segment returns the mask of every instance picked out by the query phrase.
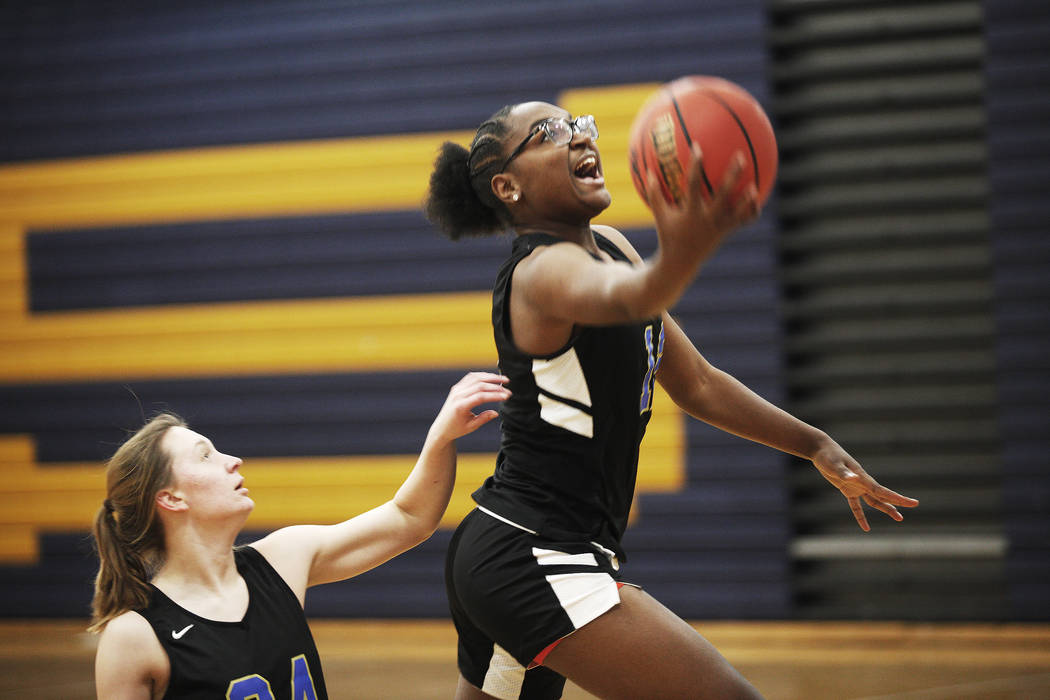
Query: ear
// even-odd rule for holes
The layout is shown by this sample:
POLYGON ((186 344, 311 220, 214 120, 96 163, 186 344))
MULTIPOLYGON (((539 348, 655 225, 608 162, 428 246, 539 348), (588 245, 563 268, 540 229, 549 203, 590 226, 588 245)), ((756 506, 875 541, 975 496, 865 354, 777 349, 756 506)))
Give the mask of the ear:
POLYGON ((174 491, 170 489, 163 489, 155 496, 155 501, 158 508, 171 512, 177 512, 186 510, 189 507, 185 500, 174 491))
POLYGON ((492 192, 508 207, 520 200, 522 195, 520 187, 513 175, 506 173, 501 173, 494 175, 491 181, 492 192))

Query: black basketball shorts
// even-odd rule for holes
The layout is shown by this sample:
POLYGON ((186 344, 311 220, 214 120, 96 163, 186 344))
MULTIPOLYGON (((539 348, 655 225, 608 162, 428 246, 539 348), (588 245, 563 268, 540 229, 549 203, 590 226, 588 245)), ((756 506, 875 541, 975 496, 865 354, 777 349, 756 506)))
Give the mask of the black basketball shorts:
POLYGON ((462 521, 451 540, 446 561, 446 586, 452 617, 458 633, 458 666, 463 678, 481 690, 502 700, 553 700, 561 697, 565 679, 550 669, 537 665, 537 655, 619 603, 619 564, 613 552, 594 542, 552 542, 479 506, 462 521))

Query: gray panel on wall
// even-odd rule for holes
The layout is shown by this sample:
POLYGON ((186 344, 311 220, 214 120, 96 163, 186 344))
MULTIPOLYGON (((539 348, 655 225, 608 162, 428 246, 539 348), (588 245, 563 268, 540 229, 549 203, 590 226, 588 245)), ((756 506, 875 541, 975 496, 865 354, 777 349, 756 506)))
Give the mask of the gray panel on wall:
POLYGON ((776 0, 771 3, 776 113, 782 150, 781 199, 781 257, 787 327, 788 382, 793 412, 835 436, 884 485, 921 500, 900 525, 869 508, 870 534, 859 531, 842 497, 804 462, 794 472, 795 600, 799 616, 996 619, 1005 615, 1003 569, 1005 540, 1001 524, 1001 440, 996 411, 993 294, 988 236, 985 118, 981 69, 984 50, 981 9, 977 0, 776 0))

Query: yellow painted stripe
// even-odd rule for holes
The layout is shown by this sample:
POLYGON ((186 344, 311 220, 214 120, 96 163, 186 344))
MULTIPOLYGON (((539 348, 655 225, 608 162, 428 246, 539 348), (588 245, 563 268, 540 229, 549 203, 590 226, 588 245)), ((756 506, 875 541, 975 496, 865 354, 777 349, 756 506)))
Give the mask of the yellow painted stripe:
MULTIPOLYGON (((32 230, 417 208, 422 197, 437 148, 444 139, 465 143, 470 133, 455 132, 199 149, 0 166, 0 382, 13 383, 236 375, 240 374, 494 366, 488 292, 348 299, 241 303, 31 314, 27 310, 24 231, 32 230)), ((0 489, 0 560, 27 561, 37 556, 35 535, 40 531, 87 529, 101 497, 101 465, 35 465, 30 438, 0 438, 0 465, 5 476, 0 489)), ((349 457, 337 464, 295 460, 295 474, 311 468, 320 476, 304 491, 297 490, 289 464, 257 460, 258 479, 283 474, 274 486, 258 485, 260 506, 251 525, 260 528, 313 520, 341 477, 372 475, 352 508, 344 495, 331 505, 332 520, 371 506, 389 496, 411 464, 412 458, 393 458, 397 468, 383 467, 389 479, 376 481, 373 458, 349 457)), ((614 204, 598 222, 623 227, 650 225, 650 216, 631 186, 626 159, 627 134, 636 109, 655 85, 645 85, 568 91, 560 101, 571 113, 594 113, 600 124, 603 161, 614 204)), ((681 413, 673 409, 655 413, 643 451, 640 490, 678 489, 684 481, 684 442, 681 413)), ((491 469, 492 456, 466 456, 461 460, 460 477, 448 518, 455 519, 470 506, 465 496, 491 469)))
MULTIPOLYGON (((0 221, 0 330, 10 322, 23 317, 26 313, 28 288, 25 261, 25 238, 23 229, 19 225, 0 221)), ((4 350, 0 345, 0 355, 4 350)))
POLYGON ((464 142, 470 135, 458 132, 210 148, 22 164, 0 168, 0 221, 16 221, 31 229, 210 219, 415 208, 422 199, 433 160, 443 139, 464 142))
MULTIPOLYGON (((418 208, 439 146, 445 139, 467 144, 473 133, 458 131, 240 146, 230 146, 25 163, 0 167, 0 222, 13 222, 31 230, 227 218, 241 218, 418 208)), ((622 226, 647 225, 651 220, 630 182, 626 156, 628 130, 636 110, 655 86, 649 84, 566 91, 559 100, 572 113, 593 112, 601 128, 600 148, 614 205, 599 222, 622 226)))
MULTIPOLYGON (((384 503, 392 497, 415 463, 415 455, 376 456, 251 458, 241 467, 256 507, 247 524, 247 529, 268 530, 291 524, 337 522, 384 503)), ((30 435, 0 436, 0 529, 0 563, 30 564, 38 560, 38 534, 89 530, 105 493, 104 470, 102 463, 65 463, 42 466, 36 463, 34 443, 30 435)), ((681 412, 666 409, 670 404, 667 396, 657 396, 659 409, 654 415, 640 453, 640 470, 636 489, 646 492, 666 492, 682 488, 685 471, 684 423, 681 412)), ((453 527, 474 505, 469 495, 494 471, 495 454, 459 454, 456 485, 441 527, 453 527)))
POLYGON ((142 309, 50 313, 9 320, 0 331, 0 382, 15 383, 165 377, 231 376, 248 374, 353 371, 461 367, 493 370, 497 362, 490 322, 491 292, 161 307, 142 309))
MULTIPOLYGON (((266 372, 342 371, 421 367, 490 366, 494 363, 486 295, 461 294, 344 300, 268 302, 35 314, 26 313, 25 229, 195 219, 416 207, 420 201, 437 145, 446 138, 465 142, 469 133, 429 134, 206 149, 13 165, 0 168, 0 376, 0 382, 51 381, 170 376, 209 376, 266 372)), ((634 112, 653 85, 568 91, 561 100, 573 112, 591 111, 600 119, 608 182, 616 203, 601 220, 623 226, 648 224, 649 214, 633 191, 626 167, 626 138, 634 112)))

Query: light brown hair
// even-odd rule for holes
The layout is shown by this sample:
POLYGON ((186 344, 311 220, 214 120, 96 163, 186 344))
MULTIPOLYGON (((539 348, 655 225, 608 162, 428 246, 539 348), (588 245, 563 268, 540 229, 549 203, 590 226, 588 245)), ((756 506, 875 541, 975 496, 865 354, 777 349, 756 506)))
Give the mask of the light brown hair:
POLYGON ((175 426, 187 427, 182 419, 170 413, 162 413, 153 418, 121 445, 108 462, 106 469, 107 495, 95 518, 93 534, 100 562, 92 605, 92 621, 88 631, 100 632, 109 620, 127 611, 146 607, 150 597, 149 580, 164 556, 164 543, 162 526, 157 516, 155 498, 158 492, 172 483, 172 456, 162 448, 161 443, 168 430, 175 426))

